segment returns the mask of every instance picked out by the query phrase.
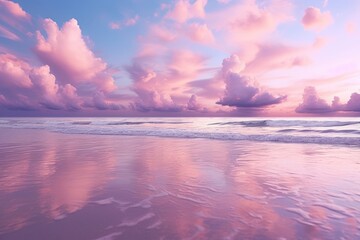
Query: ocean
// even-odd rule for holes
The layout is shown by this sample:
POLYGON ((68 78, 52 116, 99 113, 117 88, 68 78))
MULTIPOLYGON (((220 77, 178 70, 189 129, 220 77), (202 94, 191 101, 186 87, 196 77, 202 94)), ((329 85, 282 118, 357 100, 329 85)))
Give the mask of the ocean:
POLYGON ((45 129, 51 131, 69 134, 112 135, 145 136, 171 137, 178 138, 199 138, 225 140, 243 140, 265 142, 304 143, 347 145, 360 146, 360 118, 276 118, 272 119, 250 118, 7 118, 2 118, 0 121, 0 127, 38 129, 45 129))
POLYGON ((275 239, 360 239, 360 118, 0 118, 0 239, 275 239))

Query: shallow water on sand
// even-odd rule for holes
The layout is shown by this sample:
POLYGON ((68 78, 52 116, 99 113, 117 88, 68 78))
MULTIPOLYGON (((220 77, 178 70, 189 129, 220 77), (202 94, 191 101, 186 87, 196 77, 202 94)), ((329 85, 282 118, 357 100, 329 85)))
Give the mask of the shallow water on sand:
POLYGON ((2 128, 0 141, 0 239, 342 239, 360 239, 360 149, 356 146, 280 143, 248 141, 232 141, 134 136, 118 136, 62 134, 41 130, 9 129, 2 128))

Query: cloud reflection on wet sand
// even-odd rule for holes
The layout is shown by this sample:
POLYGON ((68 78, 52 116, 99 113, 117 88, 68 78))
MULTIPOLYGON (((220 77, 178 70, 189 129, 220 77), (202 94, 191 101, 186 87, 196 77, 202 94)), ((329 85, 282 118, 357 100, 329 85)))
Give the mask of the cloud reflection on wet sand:
POLYGON ((296 144, 266 143, 239 141, 223 141, 199 139, 178 139, 151 137, 67 135, 35 130, 2 129, 7 138, 0 138, 1 163, 0 178, 0 234, 7 239, 18 239, 22 237, 54 239, 144 239, 200 239, 285 239, 338 238, 353 239, 359 237, 360 206, 359 165, 360 152, 357 148, 296 144))

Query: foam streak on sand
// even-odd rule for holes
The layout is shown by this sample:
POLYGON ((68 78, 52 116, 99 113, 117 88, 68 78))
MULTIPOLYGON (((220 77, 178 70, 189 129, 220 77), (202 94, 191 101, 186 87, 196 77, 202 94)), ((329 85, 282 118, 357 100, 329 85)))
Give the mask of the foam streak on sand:
POLYGON ((152 218, 156 216, 155 215, 154 213, 148 213, 136 219, 129 220, 125 220, 120 224, 116 227, 132 227, 137 225, 142 222, 152 218))

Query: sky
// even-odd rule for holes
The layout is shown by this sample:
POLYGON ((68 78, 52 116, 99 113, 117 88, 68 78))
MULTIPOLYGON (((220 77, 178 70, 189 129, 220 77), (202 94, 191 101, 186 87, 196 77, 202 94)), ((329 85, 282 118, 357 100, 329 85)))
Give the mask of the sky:
POLYGON ((43 0, 0 0, 0 116, 222 116, 282 117, 303 116, 360 116, 360 1, 354 0, 157 0, 152 1, 142 0, 90 0, 86 1, 72 0, 55 1, 43 0))

